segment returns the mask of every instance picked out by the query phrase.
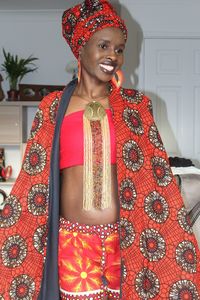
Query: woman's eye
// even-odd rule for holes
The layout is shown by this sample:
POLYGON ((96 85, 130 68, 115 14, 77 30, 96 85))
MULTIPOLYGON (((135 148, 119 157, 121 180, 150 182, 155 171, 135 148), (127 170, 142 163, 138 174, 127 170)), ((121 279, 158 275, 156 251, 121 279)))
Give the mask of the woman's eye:
POLYGON ((123 54, 124 50, 125 49, 119 48, 121 49, 117 49, 116 52, 118 54, 123 54))
POLYGON ((102 49, 106 49, 107 47, 107 45, 105 44, 99 44, 99 47, 102 49))

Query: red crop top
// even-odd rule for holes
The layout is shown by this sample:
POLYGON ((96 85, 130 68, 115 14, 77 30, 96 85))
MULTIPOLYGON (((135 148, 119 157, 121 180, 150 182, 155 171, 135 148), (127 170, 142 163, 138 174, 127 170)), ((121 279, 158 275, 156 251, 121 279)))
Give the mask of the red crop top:
MULTIPOLYGON (((84 110, 74 112, 64 117, 61 128, 60 139, 60 170, 65 168, 84 164, 84 156, 83 158, 84 152, 83 125, 83 118, 84 110)), ((111 156, 111 164, 116 163, 116 154, 115 133, 114 126, 112 118, 112 113, 110 109, 106 109, 109 124, 110 132, 111 156)))

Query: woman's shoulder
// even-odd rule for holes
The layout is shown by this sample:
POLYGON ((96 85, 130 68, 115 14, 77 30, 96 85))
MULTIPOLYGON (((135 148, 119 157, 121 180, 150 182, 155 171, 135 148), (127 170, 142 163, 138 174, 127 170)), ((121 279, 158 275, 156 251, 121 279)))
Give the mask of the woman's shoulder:
POLYGON ((41 101, 40 106, 44 107, 46 106, 55 105, 59 103, 62 97, 63 93, 64 90, 69 88, 74 86, 76 82, 76 80, 73 80, 69 82, 63 89, 63 90, 57 90, 50 93, 44 97, 41 101))
POLYGON ((56 116, 59 105, 63 92, 64 91, 56 91, 52 92, 47 95, 40 101, 37 112, 36 113, 36 118, 42 118, 45 122, 49 122, 53 124, 55 123, 56 116))
POLYGON ((131 88, 127 88, 121 87, 120 89, 120 93, 122 97, 122 99, 130 103, 137 104, 143 103, 147 101, 149 102, 150 100, 142 91, 135 89, 131 88))
POLYGON ((153 108, 151 99, 141 91, 136 89, 131 88, 127 88, 121 87, 120 90, 120 101, 124 102, 123 103, 123 107, 128 107, 131 109, 132 109, 144 112, 145 111, 149 111, 153 116, 153 108))
POLYGON ((54 91, 50 93, 44 97, 43 98, 41 101, 39 106, 41 107, 48 106, 52 105, 55 101, 58 102, 59 102, 62 96, 63 92, 64 91, 54 91))

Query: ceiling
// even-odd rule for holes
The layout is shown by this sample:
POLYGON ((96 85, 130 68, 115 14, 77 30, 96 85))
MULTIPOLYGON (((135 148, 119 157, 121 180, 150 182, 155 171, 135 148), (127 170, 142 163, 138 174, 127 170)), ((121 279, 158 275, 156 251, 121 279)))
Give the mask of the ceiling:
MULTIPOLYGON (((64 10, 71 7, 83 2, 83 0, 0 0, 0 11, 3 10, 54 10, 64 10)), ((120 1, 118 0, 110 0, 111 4, 114 6, 118 13, 120 12, 120 1)))
POLYGON ((77 4, 83 2, 80 0, 0 0, 0 10, 38 10, 45 9, 43 10, 54 9, 65 9, 69 7, 71 7, 77 4))

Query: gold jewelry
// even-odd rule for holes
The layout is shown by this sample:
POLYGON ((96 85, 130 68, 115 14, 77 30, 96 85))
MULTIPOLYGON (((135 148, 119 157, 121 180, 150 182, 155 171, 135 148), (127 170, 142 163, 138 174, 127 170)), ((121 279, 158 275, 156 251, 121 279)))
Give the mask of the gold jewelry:
POLYGON ((80 57, 78 60, 78 72, 77 77, 78 79, 78 83, 80 83, 81 73, 81 66, 80 57))
POLYGON ((105 109, 104 108, 99 102, 93 101, 87 104, 85 108, 84 115, 89 121, 95 121, 99 120, 101 121, 106 115, 105 109))
POLYGON ((111 207, 111 173, 110 150, 110 134, 109 125, 106 112, 103 106, 99 102, 94 101, 87 103, 83 117, 84 139, 84 160, 83 195, 83 210, 90 210, 93 208, 99 209, 103 209, 111 207))
POLYGON ((116 88, 119 89, 121 86, 124 80, 123 72, 120 70, 118 70, 114 75, 111 81, 112 81, 116 88))

